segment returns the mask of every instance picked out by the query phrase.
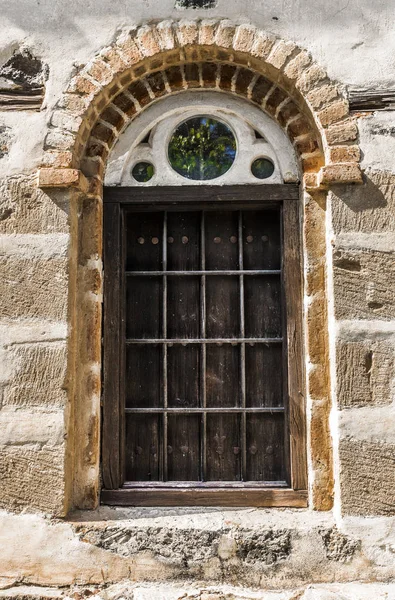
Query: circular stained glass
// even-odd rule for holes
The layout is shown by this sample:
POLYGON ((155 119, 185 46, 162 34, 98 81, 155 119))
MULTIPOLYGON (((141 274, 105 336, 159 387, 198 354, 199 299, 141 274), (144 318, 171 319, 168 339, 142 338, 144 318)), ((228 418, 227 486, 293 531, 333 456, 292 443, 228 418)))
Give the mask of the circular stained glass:
POLYGON ((134 165, 131 172, 134 179, 137 181, 142 183, 147 182, 153 177, 154 173, 154 167, 151 163, 145 162, 139 162, 134 165))
POLYGON ((211 180, 219 177, 228 171, 234 162, 236 153, 236 140, 232 131, 225 123, 207 116, 200 116, 189 119, 178 126, 171 137, 168 148, 168 156, 172 168, 183 177, 193 180, 211 180))
POLYGON ((259 179, 264 179, 268 178, 273 174, 274 170, 274 165, 272 161, 266 158, 261 157, 254 160, 251 166, 251 171, 254 176, 259 179))

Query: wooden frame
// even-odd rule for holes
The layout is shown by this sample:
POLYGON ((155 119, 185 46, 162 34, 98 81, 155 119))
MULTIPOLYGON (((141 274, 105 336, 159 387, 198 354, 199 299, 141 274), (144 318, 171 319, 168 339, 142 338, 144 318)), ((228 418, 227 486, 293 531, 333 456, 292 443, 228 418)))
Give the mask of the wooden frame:
POLYGON ((102 461, 104 489, 101 494, 101 499, 104 504, 131 506, 177 505, 274 506, 306 507, 307 503, 306 423, 303 366, 302 320, 302 280, 299 208, 299 187, 293 184, 246 186, 193 186, 148 188, 126 187, 104 188, 104 251, 103 390, 102 461), (283 217, 283 288, 286 299, 284 315, 287 326, 285 354, 288 394, 289 458, 290 486, 235 483, 229 486, 195 483, 188 485, 145 482, 141 484, 125 482, 123 474, 124 431, 123 418, 123 368, 120 347, 123 324, 121 301, 123 296, 121 270, 123 251, 121 241, 121 233, 123 213, 122 206, 129 205, 140 211, 153 210, 157 207, 171 209, 178 205, 185 210, 218 208, 222 205, 242 208, 246 199, 258 207, 281 206, 283 217))

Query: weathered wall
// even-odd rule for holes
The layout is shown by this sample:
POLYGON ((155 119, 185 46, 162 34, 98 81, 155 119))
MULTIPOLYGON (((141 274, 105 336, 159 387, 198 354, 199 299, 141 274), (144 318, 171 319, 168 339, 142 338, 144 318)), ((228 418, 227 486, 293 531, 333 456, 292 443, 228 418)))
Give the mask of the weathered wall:
MULTIPOLYGON (((100 302, 100 242, 96 237, 101 208, 68 191, 46 193, 38 188, 36 175, 54 109, 73 76, 103 48, 111 45, 121 33, 143 22, 167 19, 226 18, 248 23, 307 49, 344 92, 347 86, 390 89, 394 80, 395 26, 392 2, 360 0, 356 3, 292 0, 264 2, 240 0, 208 2, 209 9, 175 9, 173 0, 116 3, 105 0, 61 2, 22 0, 14 4, 0 0, 0 257, 2 284, 0 300, 1 363, 0 382, 0 506, 5 509, 0 530, 0 582, 6 589, 0 597, 54 597, 60 594, 96 593, 111 584, 101 597, 168 598, 295 598, 392 598, 394 577, 395 461, 394 355, 395 341, 395 222, 394 111, 361 114, 357 121, 364 179, 362 186, 344 185, 305 196, 306 305, 321 326, 310 330, 308 338, 309 408, 314 407, 309 448, 317 460, 310 470, 310 499, 325 509, 328 477, 328 464, 332 467, 332 449, 321 441, 327 437, 334 443, 335 506, 332 512, 245 510, 104 510, 74 515, 65 522, 47 515, 62 515, 70 501, 75 458, 69 436, 82 434, 69 426, 75 420, 73 399, 78 392, 97 400, 100 391, 89 371, 84 380, 73 380, 73 365, 86 352, 92 373, 97 367, 100 313, 96 312, 94 328, 84 316, 88 306, 100 302), (84 306, 76 322, 74 287, 86 279, 78 265, 77 251, 84 254, 84 267, 92 280, 82 295, 84 306), (326 416, 331 405, 330 432, 326 416)), ((98 443, 96 426, 76 418, 88 440, 81 449, 94 482, 98 443)))

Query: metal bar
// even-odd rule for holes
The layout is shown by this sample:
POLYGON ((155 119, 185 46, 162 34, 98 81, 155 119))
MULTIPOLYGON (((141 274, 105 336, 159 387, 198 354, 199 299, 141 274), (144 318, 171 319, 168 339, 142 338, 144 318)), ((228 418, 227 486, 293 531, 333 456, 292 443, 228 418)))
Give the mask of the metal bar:
POLYGON ((240 407, 235 407, 201 408, 203 407, 195 408, 175 408, 171 407, 163 408, 156 407, 154 408, 125 408, 126 413, 176 413, 184 414, 197 413, 244 413, 266 413, 270 414, 281 413, 285 412, 285 407, 248 407, 244 408, 240 407))
MULTIPOLYGON (((244 339, 240 346, 240 367, 241 389, 241 406, 243 410, 241 414, 241 437, 242 459, 242 480, 245 481, 247 472, 247 460, 246 437, 246 387, 245 364, 245 341, 244 339)), ((245 338, 245 319, 244 296, 243 254, 243 248, 242 211, 239 211, 238 218, 238 233, 239 255, 240 283, 239 282, 240 304, 240 334, 241 338, 245 338)))
MULTIPOLYGON (((162 308, 163 312, 162 319, 162 332, 164 340, 167 336, 167 275, 165 274, 167 269, 167 212, 164 212, 163 223, 163 240, 162 244, 163 260, 162 264, 163 270, 163 304, 162 308)), ((163 444, 162 448, 163 460, 162 459, 163 468, 162 477, 164 481, 167 481, 168 475, 167 446, 167 433, 168 425, 167 412, 163 411, 163 444)), ((163 352, 163 405, 165 409, 167 409, 168 403, 168 392, 167 369, 167 344, 162 344, 163 352)))
MULTIPOLYGON (((205 214, 202 210, 201 217, 201 229, 200 233, 201 237, 201 283, 201 331, 200 333, 203 340, 206 336, 206 293, 205 248, 205 214)), ((202 481, 205 481, 207 477, 207 416, 205 412, 202 415, 201 455, 201 477, 202 481)), ((201 348, 201 397, 202 407, 206 409, 206 363, 207 359, 206 344, 203 344, 201 348)))
POLYGON ((253 344, 257 343, 264 344, 275 344, 282 343, 283 338, 277 338, 208 338, 180 339, 176 338, 172 339, 129 339, 125 340, 127 344, 164 344, 168 345, 177 344, 185 345, 190 344, 224 344, 229 343, 235 345, 242 343, 253 344))
POLYGON ((281 480, 279 481, 259 481, 239 482, 233 481, 229 482, 217 481, 204 482, 194 481, 160 482, 150 481, 142 482, 126 481, 122 487, 122 490, 131 489, 165 489, 169 490, 186 489, 227 489, 234 490, 248 488, 248 489, 275 488, 285 488, 289 489, 289 484, 285 481, 281 480))
POLYGON ((200 270, 195 271, 127 271, 125 275, 132 277, 137 277, 142 276, 144 277, 165 275, 170 276, 201 276, 206 275, 213 276, 217 276, 254 275, 281 275, 282 271, 280 270, 231 270, 227 271, 221 270, 216 271, 210 270, 200 270))

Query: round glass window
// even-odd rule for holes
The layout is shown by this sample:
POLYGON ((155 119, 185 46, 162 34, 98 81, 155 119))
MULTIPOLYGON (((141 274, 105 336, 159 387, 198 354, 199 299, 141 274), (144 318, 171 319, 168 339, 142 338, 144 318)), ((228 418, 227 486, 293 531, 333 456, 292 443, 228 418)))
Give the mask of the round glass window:
POLYGON ((224 123, 216 119, 205 116, 189 118, 178 126, 171 137, 168 148, 168 156, 172 168, 183 177, 193 180, 211 180, 219 177, 228 171, 234 162, 236 153, 236 139, 230 128, 224 123))
POLYGON ((151 163, 145 162, 139 162, 134 165, 131 172, 135 180, 141 183, 147 182, 153 177, 154 173, 154 167, 151 163))
POLYGON ((265 179, 270 177, 274 172, 274 165, 271 160, 262 157, 254 160, 251 166, 251 171, 254 176, 259 179, 265 179))

